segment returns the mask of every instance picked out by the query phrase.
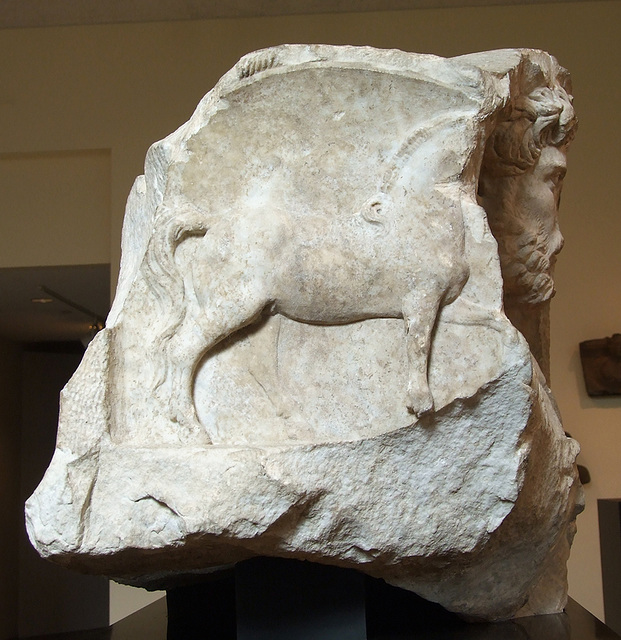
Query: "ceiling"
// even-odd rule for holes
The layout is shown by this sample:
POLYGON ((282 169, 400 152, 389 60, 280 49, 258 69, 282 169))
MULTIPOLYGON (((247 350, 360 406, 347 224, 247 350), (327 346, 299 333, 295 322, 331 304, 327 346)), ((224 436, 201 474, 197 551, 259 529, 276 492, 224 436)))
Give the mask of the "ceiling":
POLYGON ((487 5, 534 4, 568 0, 0 0, 0 28, 14 28, 113 23, 165 21, 286 15, 433 8, 487 5))

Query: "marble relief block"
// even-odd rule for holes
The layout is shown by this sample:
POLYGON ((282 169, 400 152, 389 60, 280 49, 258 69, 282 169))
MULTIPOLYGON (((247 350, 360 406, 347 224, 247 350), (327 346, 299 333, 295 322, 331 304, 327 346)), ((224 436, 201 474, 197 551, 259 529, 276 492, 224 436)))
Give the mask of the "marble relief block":
POLYGON ((579 445, 565 435, 548 384, 548 305, 554 291, 552 267, 562 244, 557 212, 569 145, 576 127, 568 74, 549 54, 533 50, 503 50, 449 58, 359 47, 285 45, 245 55, 207 94, 187 123, 151 148, 128 201, 123 231, 120 280, 111 314, 62 394, 57 449, 45 477, 26 505, 28 532, 40 554, 71 569, 110 576, 125 583, 154 589, 258 555, 300 559, 356 569, 416 593, 466 617, 490 620, 561 611, 566 599, 566 561, 582 501, 575 463, 579 445))

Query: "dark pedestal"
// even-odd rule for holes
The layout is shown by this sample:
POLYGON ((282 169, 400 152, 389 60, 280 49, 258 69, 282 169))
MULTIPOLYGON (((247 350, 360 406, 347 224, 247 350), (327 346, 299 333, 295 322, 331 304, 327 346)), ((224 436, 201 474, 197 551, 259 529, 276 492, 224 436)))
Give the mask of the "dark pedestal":
POLYGON ((469 624, 437 605, 408 592, 350 570, 298 561, 267 558, 257 558, 239 564, 224 574, 220 592, 217 585, 217 574, 201 584, 168 590, 168 640, 460 640, 587 640, 620 638, 578 605, 571 601, 566 614, 531 617, 500 623, 469 624))
POLYGON ((621 499, 598 499, 598 506, 599 530, 605 617, 607 625, 621 635, 621 499))
POLYGON ((168 640, 366 640, 365 603, 365 578, 357 572, 312 563, 270 558, 257 558, 237 564, 235 569, 208 576, 201 582, 168 590, 168 640))
POLYGON ((236 638, 236 608, 235 604, 236 584, 236 576, 233 568, 206 576, 199 582, 167 590, 167 607, 168 611, 167 640, 190 640, 197 639, 230 640, 236 638))
POLYGON ((306 562, 267 558, 259 558, 239 564, 236 572, 237 640, 366 640, 364 577, 357 572, 306 562))

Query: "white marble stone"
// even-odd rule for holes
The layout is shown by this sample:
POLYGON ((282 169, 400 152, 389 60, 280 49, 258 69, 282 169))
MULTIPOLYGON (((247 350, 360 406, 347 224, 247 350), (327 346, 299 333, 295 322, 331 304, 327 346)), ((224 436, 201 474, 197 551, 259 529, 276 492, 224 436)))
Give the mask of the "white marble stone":
POLYGON ((26 507, 29 534, 39 553, 67 566, 148 587, 165 587, 169 577, 207 571, 257 555, 289 557, 357 568, 468 616, 492 620, 561 610, 566 596, 565 564, 581 502, 575 464, 578 445, 565 436, 542 370, 547 371, 544 327, 554 258, 562 243, 556 215, 567 147, 576 126, 566 73, 549 54, 530 50, 504 50, 449 59, 369 48, 291 45, 248 54, 219 81, 183 127, 152 147, 129 198, 124 226, 120 282, 107 325, 89 347, 80 367, 63 392, 57 449, 47 473, 26 507), (537 318, 525 329, 516 317, 537 318))

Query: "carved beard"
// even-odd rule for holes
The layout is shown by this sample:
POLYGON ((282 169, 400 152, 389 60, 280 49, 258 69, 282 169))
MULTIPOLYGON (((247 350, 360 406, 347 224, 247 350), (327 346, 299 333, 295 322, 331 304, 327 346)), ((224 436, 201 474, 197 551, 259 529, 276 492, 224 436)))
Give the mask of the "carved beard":
POLYGON ((539 304, 552 298, 555 293, 553 273, 556 256, 548 257, 548 237, 538 229, 528 229, 524 227, 518 232, 509 232, 505 229, 498 237, 501 268, 504 284, 504 293, 506 298, 513 302, 531 304, 539 304))
POLYGON ((479 200, 486 212, 492 233, 498 242, 499 253, 505 301, 513 303, 535 305, 551 299, 555 293, 553 273, 556 256, 551 250, 550 236, 538 214, 522 211, 516 204, 516 194, 519 184, 514 175, 498 178, 482 173, 480 183, 479 200))

